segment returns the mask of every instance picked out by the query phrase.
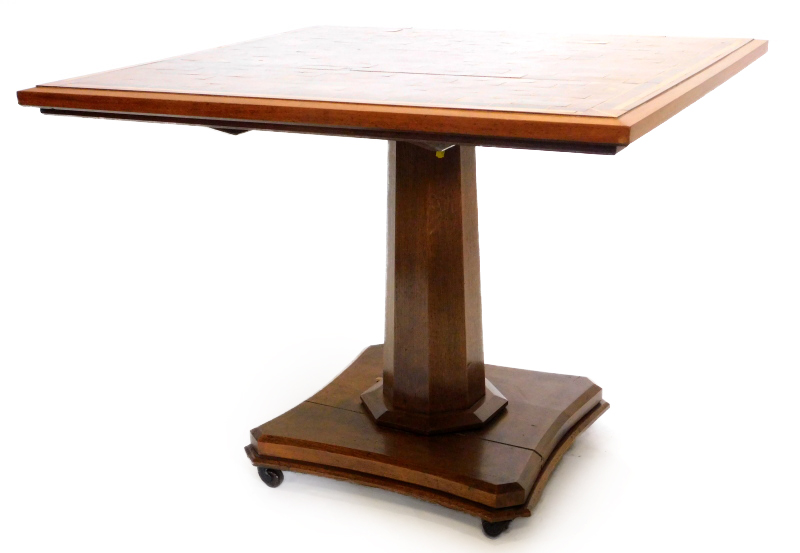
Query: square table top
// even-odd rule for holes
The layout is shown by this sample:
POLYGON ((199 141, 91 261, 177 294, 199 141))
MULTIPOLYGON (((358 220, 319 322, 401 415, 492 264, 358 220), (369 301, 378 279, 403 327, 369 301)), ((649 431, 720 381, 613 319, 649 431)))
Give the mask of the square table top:
POLYGON ((62 110, 169 117, 174 122, 200 118, 231 128, 268 128, 262 124, 276 124, 276 129, 395 138, 421 138, 445 142, 459 138, 477 144, 507 141, 520 146, 559 142, 625 146, 722 82, 766 52, 767 42, 752 39, 672 38, 668 37, 523 35, 503 32, 331 27, 312 27, 146 64, 46 84, 19 93, 20 104, 62 110), (242 122, 263 123, 247 127, 242 122))

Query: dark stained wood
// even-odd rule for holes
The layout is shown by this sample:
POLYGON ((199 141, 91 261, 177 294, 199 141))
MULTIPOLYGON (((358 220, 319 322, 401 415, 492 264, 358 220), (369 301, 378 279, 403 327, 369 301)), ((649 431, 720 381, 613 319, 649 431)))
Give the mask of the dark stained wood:
POLYGON ((566 432, 561 440, 552 450, 552 452, 547 459, 543 469, 540 472, 526 503, 526 507, 532 511, 540 499, 546 485, 562 458, 571 447, 579 435, 596 421, 610 406, 607 402, 602 401, 589 411, 580 419, 566 432))
POLYGON ((430 414, 393 408, 391 401, 386 399, 382 378, 361 394, 362 401, 376 422, 381 425, 427 435, 446 433, 460 430, 480 428, 499 415, 507 404, 507 400, 487 378, 484 382, 485 386, 484 395, 475 403, 466 409, 430 414))
MULTIPOLYGON (((584 377, 521 370, 486 364, 486 375, 509 401, 507 408, 485 428, 470 431, 465 433, 484 439, 536 451, 544 458, 548 457, 568 427, 581 418, 602 399, 602 389, 584 377), (559 417, 563 419, 559 425, 532 424, 536 420, 554 420, 559 417), (531 396, 531 389, 535 386, 535 400, 531 396), (576 390, 582 391, 576 396, 576 390)), ((361 390, 373 383, 380 377, 383 369, 383 346, 373 346, 368 348, 342 373, 323 389, 313 396, 308 401, 360 413, 366 412, 359 397, 361 390)))
POLYGON ((400 481, 345 469, 306 462, 259 455, 255 447, 251 445, 245 446, 245 452, 254 465, 315 475, 383 489, 409 496, 456 510, 478 517, 488 522, 506 521, 524 517, 530 517, 554 471, 563 456, 569 449, 580 434, 600 417, 609 407, 608 403, 602 401, 575 424, 568 432, 554 450, 536 479, 534 486, 524 505, 497 509, 442 492, 400 481))
POLYGON ((705 39, 657 37, 562 37, 551 35, 530 36, 480 32, 332 28, 326 27, 295 31, 245 43, 95 75, 57 82, 17 92, 21 105, 72 110, 277 123, 326 128, 368 129, 393 133, 425 133, 513 139, 521 141, 627 145, 766 52, 767 42, 747 39, 705 39), (678 93, 665 110, 661 96, 678 93))
POLYGON ((550 474, 544 472, 550 459, 565 452, 564 441, 583 430, 607 408, 599 388, 586 378, 527 371, 486 365, 487 377, 498 382, 498 390, 509 397, 508 413, 496 418, 486 429, 431 436, 422 436, 376 425, 359 399, 360 390, 382 374, 384 347, 379 345, 368 348, 336 379, 306 402, 252 431, 253 454, 260 463, 277 468, 327 475, 331 471, 341 478, 395 490, 470 512, 479 504, 482 518, 488 512, 512 508, 495 521, 521 516, 537 485, 544 486, 550 474))
POLYGON ((465 439, 459 434, 440 435, 437 440, 428 440, 411 433, 378 427, 366 414, 342 410, 306 401, 268 424, 253 431, 254 444, 261 454, 329 465, 404 481, 455 495, 493 507, 504 507, 523 504, 540 468, 542 459, 533 451, 480 439, 465 439))
POLYGON ((254 465, 314 475, 382 489, 409 496, 456 510, 490 521, 510 520, 531 515, 530 507, 524 505, 500 509, 496 509, 442 492, 405 482, 350 470, 307 462, 259 455, 254 445, 247 445, 244 450, 254 465))
POLYGON ((221 127, 211 127, 212 129, 228 134, 233 135, 235 136, 243 133, 248 132, 249 129, 236 129, 221 127))
POLYGON ((506 404, 505 398, 485 379, 484 370, 479 260, 475 148, 470 146, 455 146, 444 151, 405 142, 389 142, 388 241, 386 312, 383 380, 367 389, 361 397, 379 424, 427 434, 480 426, 495 416, 506 404))

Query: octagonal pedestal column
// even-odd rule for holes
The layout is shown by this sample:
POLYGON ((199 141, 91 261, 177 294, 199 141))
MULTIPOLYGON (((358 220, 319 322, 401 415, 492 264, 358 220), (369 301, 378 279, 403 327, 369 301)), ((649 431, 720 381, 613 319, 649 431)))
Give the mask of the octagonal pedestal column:
POLYGON ((475 154, 475 147, 453 146, 444 151, 409 142, 389 142, 388 244, 386 314, 383 378, 362 394, 362 400, 378 424, 425 434, 441 433, 479 427, 488 422, 506 406, 507 400, 485 377, 482 335, 475 154))

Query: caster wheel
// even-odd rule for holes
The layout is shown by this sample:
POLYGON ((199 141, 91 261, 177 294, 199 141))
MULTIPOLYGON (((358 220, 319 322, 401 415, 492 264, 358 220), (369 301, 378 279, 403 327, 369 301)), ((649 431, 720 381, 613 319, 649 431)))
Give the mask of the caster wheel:
POLYGON ((282 470, 263 467, 258 467, 258 473, 263 482, 268 486, 272 488, 277 488, 284 481, 284 476, 282 470))
POLYGON ((482 523, 484 533, 489 537, 497 537, 506 530, 509 526, 511 520, 502 521, 496 522, 490 522, 483 520, 482 523))

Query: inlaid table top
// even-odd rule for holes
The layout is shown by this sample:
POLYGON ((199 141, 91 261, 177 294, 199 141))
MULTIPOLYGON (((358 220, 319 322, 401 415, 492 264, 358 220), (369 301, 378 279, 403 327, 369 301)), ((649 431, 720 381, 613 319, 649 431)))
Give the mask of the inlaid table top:
POLYGON ((501 32, 331 27, 313 27, 160 61, 51 83, 18 93, 22 104, 49 108, 276 123, 335 129, 359 129, 385 132, 469 136, 478 144, 481 137, 536 141, 558 141, 626 145, 739 71, 766 51, 767 42, 753 39, 530 35, 501 32))

